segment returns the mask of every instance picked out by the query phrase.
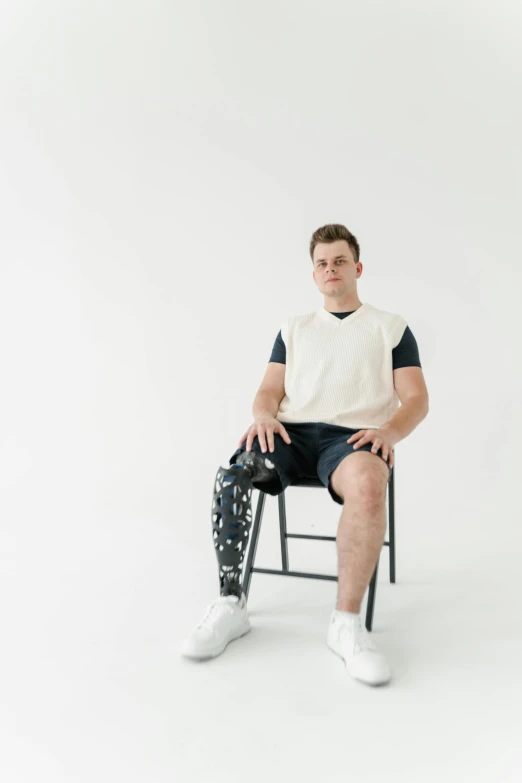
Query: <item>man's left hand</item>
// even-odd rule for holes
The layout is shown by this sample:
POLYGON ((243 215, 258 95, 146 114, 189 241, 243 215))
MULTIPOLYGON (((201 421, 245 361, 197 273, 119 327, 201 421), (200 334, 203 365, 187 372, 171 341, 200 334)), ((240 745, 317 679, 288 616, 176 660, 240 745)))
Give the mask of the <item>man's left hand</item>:
POLYGON ((373 443, 371 452, 376 454, 381 448, 381 456, 387 463, 389 457, 389 467, 392 469, 394 462, 393 446, 399 441, 391 431, 382 428, 372 429, 361 430, 351 436, 347 441, 349 443, 354 443, 354 450, 366 443, 373 443))

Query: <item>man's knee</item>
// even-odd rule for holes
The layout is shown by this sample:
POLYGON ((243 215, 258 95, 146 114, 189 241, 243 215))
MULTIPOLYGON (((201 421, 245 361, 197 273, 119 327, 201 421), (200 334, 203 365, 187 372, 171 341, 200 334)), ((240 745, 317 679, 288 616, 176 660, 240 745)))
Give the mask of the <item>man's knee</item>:
POLYGON ((367 451, 353 452, 346 456, 331 474, 330 481, 334 490, 344 501, 347 495, 370 502, 380 503, 384 500, 390 473, 388 465, 381 456, 367 451))

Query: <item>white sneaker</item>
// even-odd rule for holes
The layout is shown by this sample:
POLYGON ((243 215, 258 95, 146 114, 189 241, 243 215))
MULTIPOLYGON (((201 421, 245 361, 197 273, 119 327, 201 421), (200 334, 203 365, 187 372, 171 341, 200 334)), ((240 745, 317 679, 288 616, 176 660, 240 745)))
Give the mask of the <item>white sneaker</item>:
POLYGON ((351 676, 367 684, 376 685, 388 682, 391 678, 391 670, 385 658, 377 649, 369 637, 360 615, 353 618, 340 616, 334 611, 331 617, 327 635, 327 645, 331 650, 345 661, 346 669, 351 676))
POLYGON ((182 656, 198 659, 211 658, 217 656, 223 652, 230 641, 234 640, 246 634, 251 628, 247 612, 247 605, 244 593, 243 592, 240 599, 234 595, 218 597, 208 606, 204 617, 185 640, 182 647, 182 656))

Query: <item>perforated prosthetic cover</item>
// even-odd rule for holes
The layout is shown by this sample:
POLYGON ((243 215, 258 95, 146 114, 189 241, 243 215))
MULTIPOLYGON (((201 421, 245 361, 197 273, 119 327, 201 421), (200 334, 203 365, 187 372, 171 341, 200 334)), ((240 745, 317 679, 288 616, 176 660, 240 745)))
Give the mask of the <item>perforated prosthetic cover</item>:
POLYGON ((242 564, 252 523, 251 499, 253 488, 253 481, 260 482, 272 478, 277 472, 270 460, 255 452, 244 451, 238 457, 236 463, 226 468, 220 467, 216 475, 212 509, 212 524, 214 544, 219 566, 220 594, 241 596, 241 588, 242 564))

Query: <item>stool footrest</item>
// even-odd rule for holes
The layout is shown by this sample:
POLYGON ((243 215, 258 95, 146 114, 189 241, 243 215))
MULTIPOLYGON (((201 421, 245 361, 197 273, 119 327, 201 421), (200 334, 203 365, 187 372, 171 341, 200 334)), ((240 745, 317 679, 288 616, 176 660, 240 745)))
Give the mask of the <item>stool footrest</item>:
POLYGON ((331 536, 327 536, 311 535, 303 534, 287 533, 285 538, 293 538, 306 539, 321 540, 336 541, 336 537, 331 536))
MULTIPOLYGON (((314 535, 300 534, 286 533, 285 538, 309 539, 316 540, 337 541, 337 538, 332 536, 320 536, 314 535)), ((384 541, 382 546, 390 546, 389 541, 384 541)))
POLYGON ((338 581, 338 577, 333 575, 326 575, 309 573, 286 570, 267 569, 254 567, 250 571, 268 574, 274 574, 278 575, 300 577, 320 579, 334 581, 338 581))

